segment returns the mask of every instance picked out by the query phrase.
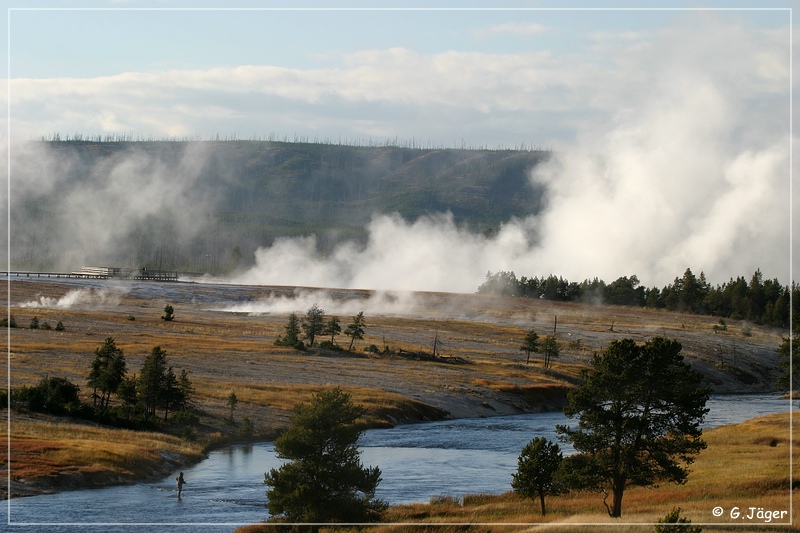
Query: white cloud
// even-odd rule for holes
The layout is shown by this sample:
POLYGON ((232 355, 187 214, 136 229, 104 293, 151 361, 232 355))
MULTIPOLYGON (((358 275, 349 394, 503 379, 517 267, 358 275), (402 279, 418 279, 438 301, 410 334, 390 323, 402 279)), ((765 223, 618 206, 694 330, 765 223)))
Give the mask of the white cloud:
MULTIPOLYGON (((357 121, 341 120, 343 107, 373 103, 395 110, 394 117, 412 116, 415 109, 425 108, 424 116, 433 120, 419 123, 396 118, 382 129, 420 137, 431 124, 447 120, 449 129, 460 137, 479 138, 486 124, 462 122, 449 109, 469 114, 475 111, 488 115, 494 111, 530 114, 586 108, 591 90, 586 78, 597 77, 601 72, 592 66, 559 62, 547 52, 502 55, 452 51, 428 56, 403 48, 359 52, 347 57, 341 67, 305 70, 253 65, 214 69, 122 74, 91 79, 17 79, 12 81, 12 130, 22 138, 53 132, 137 131, 146 136, 170 135, 175 131, 204 132, 210 127, 217 131, 233 128, 245 136, 263 132, 263 123, 278 131, 286 128, 285 112, 337 118, 338 133, 346 132, 347 137, 365 133, 357 121), (249 106, 247 114, 238 110, 244 96, 249 106)), ((529 125, 525 131, 509 131, 509 138, 532 137, 529 125)), ((336 131, 322 133, 335 136, 336 131)))
POLYGON ((527 36, 531 36, 540 35, 551 30, 542 24, 532 23, 505 23, 501 24, 492 25, 484 29, 475 32, 478 37, 489 37, 502 35, 527 36))

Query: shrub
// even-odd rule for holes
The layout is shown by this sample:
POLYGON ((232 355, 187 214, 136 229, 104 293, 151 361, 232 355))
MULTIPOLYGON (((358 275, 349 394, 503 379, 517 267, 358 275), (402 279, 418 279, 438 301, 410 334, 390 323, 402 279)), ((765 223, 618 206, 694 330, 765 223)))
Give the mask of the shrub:
POLYGON ((655 526, 654 533, 702 533, 702 528, 698 526, 688 526, 692 521, 684 517, 680 517, 680 508, 673 508, 663 519, 659 519, 658 524, 655 526), (686 524, 684 525, 670 525, 672 524, 686 524))
POLYGON ((437 495, 430 498, 430 505, 435 506, 461 506, 461 501, 458 497, 446 495, 437 495))
POLYGON ((245 416, 242 419, 240 427, 238 429, 237 434, 241 437, 245 438, 249 438, 253 436, 254 432, 254 426, 252 422, 249 418, 245 416))
POLYGON ((199 416, 194 413, 184 410, 183 410, 172 413, 170 416, 170 421, 174 424, 181 426, 197 426, 199 423, 199 416))
POLYGON ((274 341, 275 346, 287 347, 291 347, 297 350, 302 351, 306 351, 307 348, 303 342, 299 340, 293 343, 289 341, 285 338, 279 338, 274 341))
POLYGON ((39 321, 38 317, 33 317, 31 320, 30 325, 30 329, 39 329, 39 321))
POLYGON ((53 414, 75 414, 79 416, 83 414, 82 405, 78 396, 80 388, 66 379, 57 377, 45 377, 35 386, 24 386, 12 391, 12 399, 16 402, 24 404, 32 411, 43 412, 53 414))
POLYGON ((0 327, 5 327, 16 328, 17 324, 15 318, 12 316, 8 317, 5 317, 1 319, 0 320, 0 327))
POLYGON ((57 331, 63 331, 66 329, 61 321, 59 321, 56 326, 55 329, 57 331))
POLYGON ((164 313, 165 313, 161 318, 166 321, 170 321, 174 320, 174 307, 169 304, 167 304, 164 308, 164 313))
POLYGON ((320 348, 332 351, 344 351, 343 348, 335 344, 331 341, 330 340, 326 340, 319 343, 320 348))

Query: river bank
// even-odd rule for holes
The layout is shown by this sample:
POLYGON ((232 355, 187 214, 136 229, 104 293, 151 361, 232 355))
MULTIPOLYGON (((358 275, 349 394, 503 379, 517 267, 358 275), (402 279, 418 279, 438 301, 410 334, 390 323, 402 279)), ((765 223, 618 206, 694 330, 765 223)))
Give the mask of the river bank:
MULTIPOLYGON (((793 447, 788 412, 757 417, 735 424, 725 425, 704 431, 704 439, 709 446, 696 457, 685 485, 666 484, 650 487, 629 487, 625 493, 622 518, 609 518, 603 503, 603 494, 593 491, 576 491, 547 498, 547 515, 541 516, 538 502, 522 498, 510 491, 502 493, 442 493, 426 502, 392 505, 374 530, 379 532, 418 531, 420 527, 436 526, 437 531, 456 532, 468 529, 485 532, 528 531, 569 531, 592 533, 599 531, 652 531, 654 524, 675 508, 681 508, 681 516, 714 531, 732 533, 744 530, 773 531, 797 530, 800 518, 791 514, 792 494, 800 485, 800 477, 792 473, 790 465, 800 460, 800 449, 793 447)), ((236 533, 254 533, 271 530, 275 525, 252 525, 235 529, 236 533)))
MULTIPOLYGON (((63 377, 80 386, 87 401, 86 379, 96 348, 110 335, 124 351, 129 373, 138 372, 147 353, 157 344, 168 352, 168 362, 178 371, 186 369, 196 390, 194 401, 200 424, 187 429, 188 440, 178 438, 187 428, 169 428, 171 438, 190 446, 198 457, 235 440, 265 440, 287 425, 293 408, 322 387, 342 386, 367 410, 365 428, 435 420, 498 416, 561 409, 568 389, 577 383, 593 352, 603 350, 612 339, 631 338, 641 342, 660 335, 681 341, 686 360, 702 374, 715 393, 770 392, 779 371, 775 349, 781 338, 781 331, 731 320, 721 333, 714 318, 619 306, 600 306, 465 294, 407 293, 189 283, 121 282, 82 280, 15 280, 10 283, 11 314, 21 327, 0 331, 11 347, 9 358, 10 377, 0 370, 0 379, 9 379, 13 387, 36 384, 43 375, 63 377), (346 324, 350 317, 363 310, 368 323, 363 340, 356 341, 353 351, 314 349, 303 352, 275 345, 291 311, 301 315, 314 303, 346 324), (526 333, 533 328, 543 336, 555 330, 561 354, 546 370, 534 353, 529 365, 519 347, 526 333), (33 319, 65 325, 63 331, 26 328, 33 319), (246 439, 237 434, 245 416, 252 423, 254 434, 246 439), (239 398, 232 424, 226 400, 232 391, 239 398), (174 306, 175 321, 161 320, 165 304, 174 306), (429 354, 419 359, 408 354, 429 354)), ((148 445, 120 454, 104 448, 102 440, 52 439, 23 450, 12 419, 11 461, 3 457, 2 476, 11 470, 12 492, 47 490, 151 479, 166 468, 192 463, 195 459, 160 458, 161 445, 148 445), (144 453, 149 472, 132 467, 144 453), (20 485, 22 479, 38 481, 20 485)))
MULTIPOLYGON (((398 522, 462 522, 472 516, 483 522, 497 522, 525 518, 530 522, 541 522, 536 503, 506 496, 521 447, 534 435, 554 439, 555 425, 563 422, 563 413, 545 413, 507 417, 454 420, 366 431, 361 442, 363 464, 381 467, 383 473, 378 496, 394 504, 390 513, 396 510, 401 514, 385 517, 385 521, 398 522), (409 513, 415 517, 404 520, 402 513, 409 513)), ((204 525, 203 530, 230 533, 239 525, 260 522, 266 518, 263 472, 280 465, 272 445, 262 444, 230 446, 210 453, 208 459, 192 467, 183 468, 188 483, 182 499, 176 499, 175 473, 155 482, 87 490, 63 491, 57 494, 13 499, 9 504, 11 525, 35 522, 36 526, 13 528, 8 530, 28 533, 45 530, 61 533, 87 529, 91 524, 103 523, 103 531, 123 533, 132 530, 132 523, 204 525)), ((682 502, 694 499, 697 510, 709 514, 711 500, 723 497, 720 491, 729 490, 736 494, 718 506, 736 499, 738 505, 775 505, 786 492, 779 489, 788 482, 788 420, 784 417, 764 425, 761 417, 730 426, 732 438, 722 451, 713 446, 701 454, 707 461, 704 475, 691 478, 687 486, 667 485, 654 489, 637 489, 627 494, 623 521, 643 521, 648 513, 661 518, 673 503, 687 509, 682 502)), ((551 518, 578 527, 574 521, 593 522, 608 521, 598 493, 573 494, 548 500, 548 522, 551 518)), ((776 395, 713 398, 709 423, 717 424, 787 405, 776 395)), ((710 444, 718 442, 716 429, 709 429, 704 433, 710 444)), ((697 524, 699 515, 694 511, 690 516, 697 524)))
MULTIPOLYGON (((0 475, 8 477, 8 467, 12 468, 9 485, 0 492, 0 499, 58 493, 62 491, 151 482, 161 479, 178 469, 191 467, 208 456, 209 452, 234 445, 270 441, 279 435, 280 428, 265 430, 247 437, 217 431, 201 433, 189 441, 167 433, 140 432, 101 426, 95 423, 75 419, 28 412, 24 413, 3 409, 0 415, 7 419, 11 428, 11 464, 5 450, 0 451, 0 475), (128 441, 128 449, 120 449, 120 441, 128 441), (86 456, 86 447, 93 451, 86 456)), ((454 418, 450 412, 460 413, 466 418, 519 414, 521 407, 491 411, 487 416, 483 406, 471 412, 475 402, 456 401, 444 405, 452 410, 435 408, 417 401, 402 401, 395 405, 386 405, 368 410, 360 425, 363 430, 393 427, 399 424, 413 424, 454 418)), ((527 397, 538 402, 522 412, 544 412, 549 407, 563 405, 566 389, 558 386, 527 393, 527 397)), ((0 431, 0 440, 8 441, 7 429, 3 427, 0 431)))

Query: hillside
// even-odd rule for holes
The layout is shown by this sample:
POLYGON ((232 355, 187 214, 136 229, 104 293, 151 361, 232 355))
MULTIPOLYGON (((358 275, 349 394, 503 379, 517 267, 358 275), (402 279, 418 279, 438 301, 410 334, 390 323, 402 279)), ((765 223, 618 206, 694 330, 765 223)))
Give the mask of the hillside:
POLYGON ((359 146, 261 141, 153 141, 129 142, 35 141, 15 150, 12 157, 12 261, 17 269, 79 268, 81 261, 202 272, 222 273, 250 264, 254 250, 284 236, 315 235, 323 253, 343 240, 365 241, 367 223, 375 213, 397 213, 409 222, 433 213, 452 213, 456 223, 475 232, 489 232, 511 218, 538 212, 543 192, 529 185, 529 171, 550 154, 544 151, 428 149, 393 146, 359 146))

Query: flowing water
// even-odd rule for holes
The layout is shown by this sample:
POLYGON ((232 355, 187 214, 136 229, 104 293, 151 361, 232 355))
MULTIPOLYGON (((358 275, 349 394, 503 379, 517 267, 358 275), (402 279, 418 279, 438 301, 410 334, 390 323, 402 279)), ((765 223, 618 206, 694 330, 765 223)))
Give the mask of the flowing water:
MULTIPOLYGON (((2 524, 10 523, 8 531, 88 531, 173 530, 233 531, 237 525, 260 522, 266 518, 264 472, 281 464, 271 443, 234 446, 212 452, 206 460, 191 468, 184 469, 186 481, 182 498, 178 499, 175 484, 176 473, 158 482, 11 499, 0 512, 2 524)), ((541 436, 556 441, 555 425, 573 423, 560 412, 501 417, 468 419, 399 426, 394 428, 365 431, 360 441, 363 465, 380 467, 383 475, 377 496, 391 503, 425 502, 438 495, 461 496, 468 493, 501 493, 510 490, 511 475, 516 469, 518 456, 523 446, 534 437, 541 436)), ((712 396, 708 404, 710 411, 703 425, 708 428, 734 423, 765 414, 788 411, 792 403, 775 395, 712 396)), ((564 454, 573 452, 568 446, 561 444, 564 454)))

